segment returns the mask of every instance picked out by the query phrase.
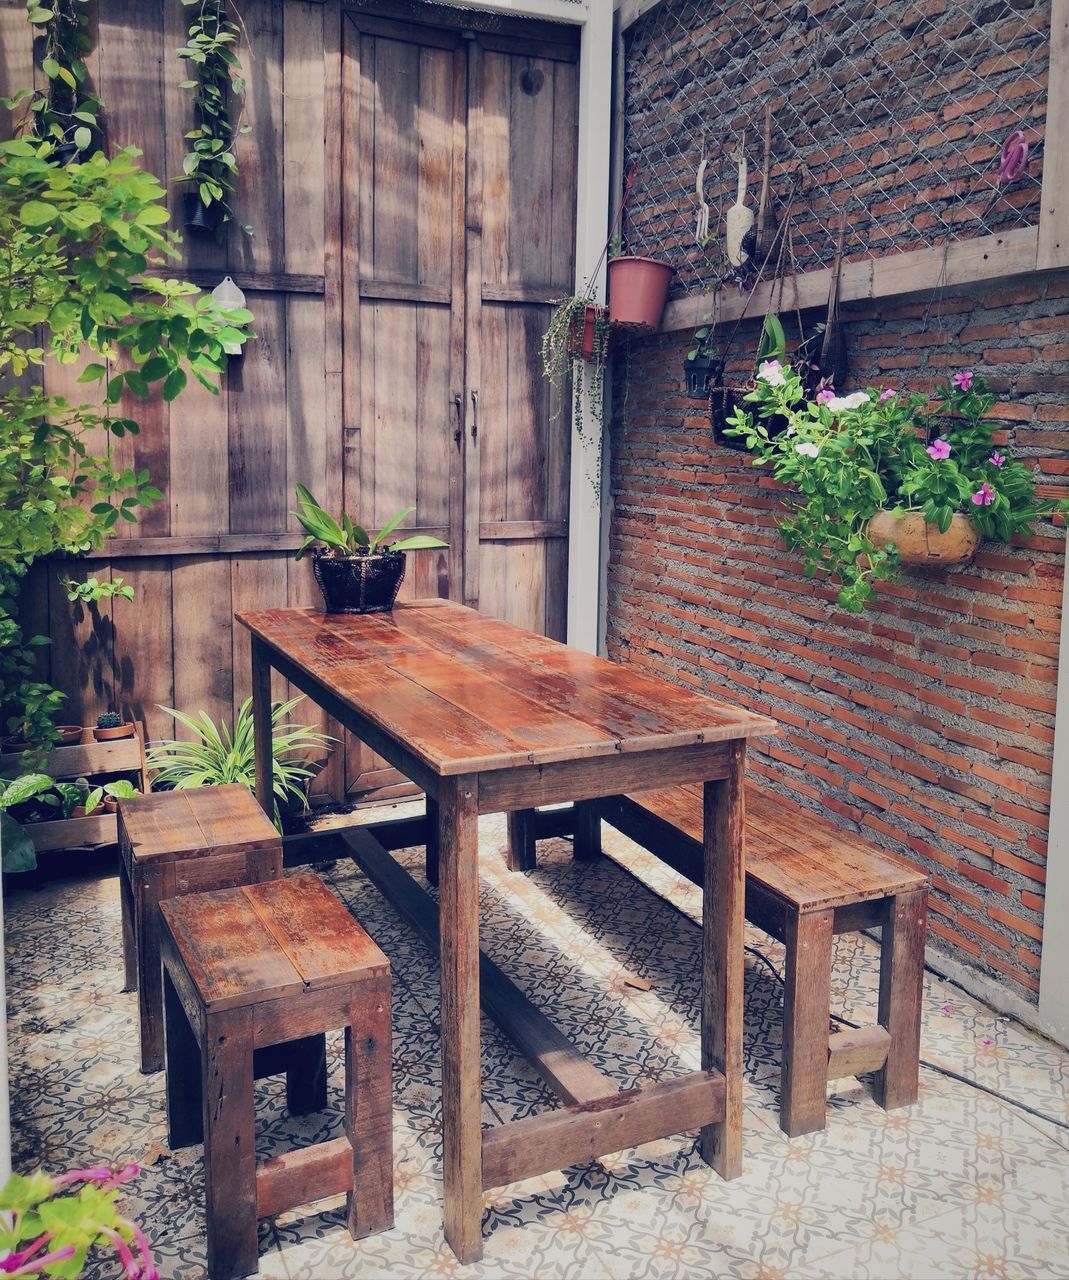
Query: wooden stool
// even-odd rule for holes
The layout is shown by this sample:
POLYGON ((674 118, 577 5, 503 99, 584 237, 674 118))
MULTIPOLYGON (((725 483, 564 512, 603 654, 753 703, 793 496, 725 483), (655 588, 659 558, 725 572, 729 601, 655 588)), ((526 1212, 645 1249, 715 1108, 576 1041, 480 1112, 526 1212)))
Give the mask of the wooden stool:
POLYGON ((168 1125, 171 1148, 205 1141, 208 1271, 213 1280, 229 1280, 258 1270, 257 1219, 345 1191, 348 1229, 356 1239, 387 1228, 393 1224, 390 970, 388 960, 337 898, 311 873, 241 888, 175 898, 160 904, 166 1031, 168 1125), (338 1027, 345 1027, 345 1135, 256 1165, 253 1105, 254 1052, 338 1027))
POLYGON ((281 877, 282 855, 280 835, 245 786, 235 784, 149 794, 120 802, 118 812, 125 989, 139 991, 141 1070, 147 1074, 163 1068, 163 1023, 159 941, 159 902, 183 894, 227 888, 281 877))

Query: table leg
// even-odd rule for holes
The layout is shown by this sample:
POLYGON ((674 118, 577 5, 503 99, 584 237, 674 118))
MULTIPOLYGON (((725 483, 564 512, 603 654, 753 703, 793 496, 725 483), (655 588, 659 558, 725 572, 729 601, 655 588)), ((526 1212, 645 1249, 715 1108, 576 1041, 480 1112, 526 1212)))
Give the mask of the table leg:
POLYGON ((701 1037, 702 1069, 721 1071, 726 1082, 725 1115, 721 1122, 703 1127, 701 1134, 701 1156, 726 1180, 741 1174, 742 1088, 742 1013, 744 962, 744 843, 745 811, 744 790, 745 742, 733 743, 728 777, 704 784, 703 981, 701 1037))
POLYGON ((439 912, 440 934, 442 1091, 444 1155, 444 1224, 446 1238, 462 1265, 482 1258, 482 1190, 480 1036, 477 779, 467 777, 444 780, 439 802, 439 912))
POLYGON ((601 856, 601 827, 600 810, 596 801, 579 801, 574 804, 575 825, 573 850, 576 860, 595 860, 601 856))
POLYGON ((266 647, 255 635, 251 639, 252 709, 254 721, 254 745, 256 776, 256 798, 266 814, 274 819, 272 730, 271 667, 266 647))
POLYGON ((425 872, 428 883, 434 887, 438 887, 439 877, 439 810, 437 802, 428 794, 426 800, 426 811, 428 832, 425 853, 425 872))

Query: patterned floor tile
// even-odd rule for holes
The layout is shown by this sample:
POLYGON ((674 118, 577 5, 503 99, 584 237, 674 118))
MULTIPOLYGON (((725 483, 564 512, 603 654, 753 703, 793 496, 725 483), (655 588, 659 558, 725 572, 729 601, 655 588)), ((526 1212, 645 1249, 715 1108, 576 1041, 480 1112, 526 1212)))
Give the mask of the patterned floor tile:
MULTIPOLYGON (((867 1080, 834 1082, 825 1132, 791 1141, 777 1127, 783 948, 756 929, 747 929, 744 1174, 726 1185, 699 1159, 690 1133, 486 1194, 483 1262, 461 1269, 442 1238, 438 983, 430 951, 350 863, 341 861, 318 869, 388 954, 394 973, 395 1228, 363 1241, 351 1241, 336 1202, 260 1224, 261 1274, 274 1280, 435 1277, 445 1280, 659 1280, 720 1276, 751 1280, 925 1277, 1049 1280, 1065 1276, 1069 1245, 1069 1133, 1050 1120, 1069 1121, 1069 1055, 930 975, 925 986, 924 1057, 1030 1104, 1035 1117, 943 1075, 925 1070, 916 1106, 888 1114, 875 1105, 867 1080)), ((64 1167, 101 1157, 145 1164, 126 1201, 153 1239, 165 1277, 187 1280, 204 1275, 202 1149, 166 1150, 161 1077, 137 1071, 136 998, 122 992, 116 881, 106 877, 15 891, 8 901, 7 935, 16 1167, 64 1167)), ((698 1065, 698 890, 615 833, 605 831, 606 860, 575 865, 568 839, 540 844, 538 870, 514 876, 504 867, 504 823, 486 818, 480 828, 482 936, 486 951, 622 1086, 662 1079, 698 1065), (651 983, 648 992, 628 983, 633 974, 651 983), (643 889, 617 863, 641 876, 643 889)), ((544 1085, 495 1028, 484 1020, 484 1124, 538 1113, 554 1104, 544 1085)), ((288 1117, 281 1080, 260 1082, 256 1102, 258 1152, 268 1154, 340 1132, 341 1043, 330 1037, 331 1110, 315 1117, 288 1117)), ((878 947, 854 935, 837 939, 832 1008, 851 1022, 871 1021, 878 986, 878 947)), ((396 855, 422 881, 422 851, 396 855)), ((88 1274, 111 1276, 113 1267, 100 1261, 88 1274)))

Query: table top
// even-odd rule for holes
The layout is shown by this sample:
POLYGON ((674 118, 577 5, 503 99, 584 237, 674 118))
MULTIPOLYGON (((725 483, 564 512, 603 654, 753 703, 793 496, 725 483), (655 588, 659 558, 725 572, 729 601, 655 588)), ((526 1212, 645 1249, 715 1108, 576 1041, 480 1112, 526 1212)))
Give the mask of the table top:
POLYGON ((744 738, 778 731, 774 720, 687 690, 623 664, 609 662, 449 601, 434 599, 397 604, 390 613, 366 615, 327 614, 312 608, 265 609, 237 614, 237 621, 381 730, 397 740, 439 776, 448 776, 744 738))

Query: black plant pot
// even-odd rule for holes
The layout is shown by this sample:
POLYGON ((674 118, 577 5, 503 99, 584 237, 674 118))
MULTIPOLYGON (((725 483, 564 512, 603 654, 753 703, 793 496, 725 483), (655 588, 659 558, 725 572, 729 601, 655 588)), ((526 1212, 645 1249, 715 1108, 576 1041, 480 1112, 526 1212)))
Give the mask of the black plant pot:
POLYGON ((51 158, 58 165, 65 167, 77 158, 79 154, 79 148, 72 142, 70 143, 59 143, 54 147, 51 158))
POLYGON ((361 614, 386 612, 392 609, 406 570, 406 558, 404 552, 386 552, 363 556, 335 557, 317 548, 313 553, 313 571, 324 598, 325 610, 329 613, 354 613, 361 614))
POLYGON ((686 393, 689 397, 707 401, 713 384, 713 373, 717 368, 719 363, 715 357, 698 355, 692 359, 684 359, 684 370, 686 393))
POLYGON ((197 192, 183 192, 183 219, 185 227, 192 232, 203 235, 215 235, 222 222, 224 214, 223 206, 216 200, 210 205, 205 205, 197 192))

